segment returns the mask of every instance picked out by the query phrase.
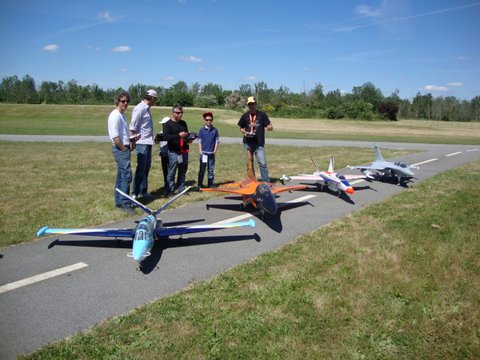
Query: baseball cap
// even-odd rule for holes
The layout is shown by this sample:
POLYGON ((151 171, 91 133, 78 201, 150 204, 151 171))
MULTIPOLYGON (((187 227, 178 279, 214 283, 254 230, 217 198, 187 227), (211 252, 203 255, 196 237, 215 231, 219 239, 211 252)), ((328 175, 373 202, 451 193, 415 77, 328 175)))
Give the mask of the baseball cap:
POLYGON ((248 96, 247 103, 247 104, 254 103, 256 103, 256 100, 254 96, 250 96, 249 98, 248 96))
POLYGON ((146 91, 146 95, 154 97, 157 97, 158 99, 157 92, 155 90, 151 89, 146 91))
POLYGON ((204 114, 203 112, 203 117, 205 120, 208 119, 213 119, 213 115, 212 112, 205 112, 204 114))

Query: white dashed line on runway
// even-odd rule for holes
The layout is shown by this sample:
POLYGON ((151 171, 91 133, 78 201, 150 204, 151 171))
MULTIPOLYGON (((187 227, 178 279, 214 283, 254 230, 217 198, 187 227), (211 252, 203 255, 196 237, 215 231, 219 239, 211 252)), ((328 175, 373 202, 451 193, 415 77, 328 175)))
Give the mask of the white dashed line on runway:
POLYGON ((81 262, 75 264, 60 268, 47 272, 33 276, 20 280, 13 282, 0 286, 0 294, 29 285, 45 280, 61 275, 74 271, 75 271, 88 266, 88 264, 81 262))

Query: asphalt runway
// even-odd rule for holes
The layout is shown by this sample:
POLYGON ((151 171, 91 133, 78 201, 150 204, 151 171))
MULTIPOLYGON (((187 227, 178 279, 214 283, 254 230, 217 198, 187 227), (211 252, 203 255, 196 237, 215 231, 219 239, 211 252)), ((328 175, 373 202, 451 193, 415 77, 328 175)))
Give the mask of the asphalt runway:
MULTIPOLYGON (((191 284, 211 277, 235 265, 247 262, 259 255, 277 249, 302 234, 310 232, 340 217, 399 192, 405 189, 394 184, 373 181, 356 183, 356 191, 350 200, 338 198, 333 193, 313 191, 298 191, 279 194, 277 201, 286 207, 276 216, 267 215, 262 220, 257 213, 240 212, 240 200, 227 196, 220 196, 207 202, 197 203, 178 209, 164 211, 161 216, 164 223, 186 220, 198 221, 193 224, 210 224, 225 220, 236 220, 252 218, 256 221, 256 228, 247 227, 175 237, 155 244, 142 272, 138 270, 135 262, 126 256, 131 246, 131 240, 117 241, 103 238, 84 238, 76 236, 54 236, 0 250, 0 359, 10 359, 21 353, 31 352, 46 344, 85 330, 106 319, 124 314, 141 305, 179 291, 191 284)), ((381 148, 418 149, 423 151, 401 158, 409 164, 418 164, 420 170, 414 170, 416 178, 410 187, 443 171, 480 159, 480 146, 380 143, 381 148)), ((267 144, 306 146, 355 146, 372 148, 372 161, 374 156, 373 143, 367 142, 293 140, 267 139, 267 144)), ((56 141, 109 141, 104 137, 55 137, 56 141)), ((0 140, 15 141, 52 141, 52 137, 33 137, 23 140, 0 134, 0 140)), ((141 215, 123 222, 109 225, 108 227, 134 227, 134 220, 141 219, 141 215)), ((222 143, 240 143, 238 138, 222 138, 222 143)), ((340 173, 354 170, 337 169, 340 173)), ((44 224, 55 226, 62 224, 44 224)))

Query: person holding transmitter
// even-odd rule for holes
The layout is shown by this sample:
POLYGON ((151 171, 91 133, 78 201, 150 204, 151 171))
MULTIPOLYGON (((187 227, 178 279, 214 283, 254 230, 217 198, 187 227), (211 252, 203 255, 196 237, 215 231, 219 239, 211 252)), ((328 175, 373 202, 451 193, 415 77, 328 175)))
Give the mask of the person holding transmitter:
POLYGON ((167 142, 168 156, 169 162, 166 189, 167 196, 171 196, 175 192, 182 192, 185 188, 186 173, 188 169, 188 161, 189 143, 191 143, 195 137, 195 133, 189 136, 189 133, 187 123, 182 119, 183 113, 183 107, 177 103, 172 109, 172 115, 171 119, 163 124, 163 133, 164 137, 167 142), (175 175, 178 171, 176 185, 175 184, 175 175))
POLYGON ((252 170, 254 169, 253 162, 253 155, 255 155, 261 174, 261 181, 270 182, 265 152, 265 128, 268 132, 273 130, 273 126, 268 116, 265 112, 257 110, 257 102, 255 97, 251 96, 247 98, 248 111, 242 115, 238 123, 240 130, 243 135, 243 141, 247 166, 250 158, 252 170))

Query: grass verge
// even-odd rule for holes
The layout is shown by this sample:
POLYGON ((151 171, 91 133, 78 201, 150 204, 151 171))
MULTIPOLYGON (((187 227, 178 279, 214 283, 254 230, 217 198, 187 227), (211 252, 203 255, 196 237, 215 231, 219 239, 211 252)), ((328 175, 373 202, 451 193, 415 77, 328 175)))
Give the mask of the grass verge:
POLYGON ((85 359, 98 358, 121 359, 179 358, 192 359, 273 359, 278 358, 301 359, 335 358, 400 359, 425 358, 454 359, 478 359, 480 355, 480 255, 479 238, 480 208, 479 200, 480 160, 460 168, 443 173, 380 203, 375 204, 299 238, 278 250, 231 269, 208 281, 199 282, 187 290, 136 309, 127 315, 109 320, 84 333, 45 347, 24 359, 85 359))

